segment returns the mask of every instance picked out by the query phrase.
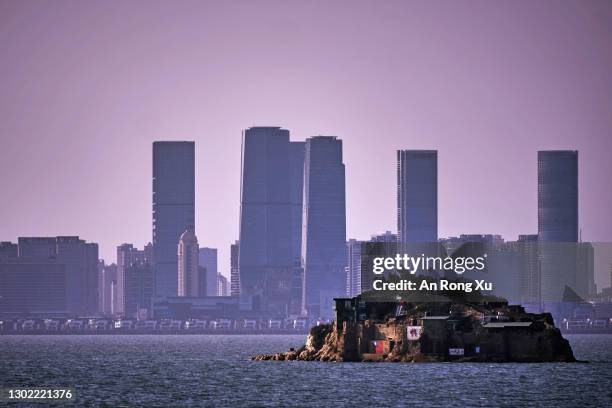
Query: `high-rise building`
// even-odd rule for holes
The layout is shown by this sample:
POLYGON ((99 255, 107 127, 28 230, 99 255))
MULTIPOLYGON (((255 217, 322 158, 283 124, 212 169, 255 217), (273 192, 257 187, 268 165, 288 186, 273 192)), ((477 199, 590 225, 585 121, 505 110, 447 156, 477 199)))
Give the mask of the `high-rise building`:
POLYGON ((185 230, 195 231, 195 142, 183 141, 159 141, 153 143, 153 251, 155 278, 155 295, 160 296, 176 296, 177 292, 178 276, 177 245, 181 235, 185 230))
POLYGON ((0 258, 0 289, 0 311, 9 312, 31 314, 48 312, 90 315, 98 312, 98 244, 88 243, 75 236, 60 236, 58 237, 19 237, 17 247, 17 256, 15 256, 15 244, 3 243, 0 258))
POLYGON ((117 265, 113 263, 109 265, 105 264, 101 259, 98 265, 99 281, 98 287, 99 305, 99 310, 103 315, 107 315, 109 316, 117 313, 117 297, 116 292, 117 274, 117 265), (112 293, 114 289, 115 293, 112 293))
POLYGON ((230 265, 231 269, 230 274, 230 295, 235 297, 240 296, 240 282, 239 259, 239 252, 240 244, 237 239, 234 244, 231 245, 230 250, 230 265))
POLYGON ((210 248, 204 247, 199 249, 199 264, 206 269, 205 274, 205 282, 201 283, 206 288, 205 292, 201 292, 201 296, 217 296, 218 256, 218 252, 216 248, 210 248))
POLYGON ((46 260, 42 258, 28 260, 16 258, 14 259, 0 259, 0 318, 29 317, 45 317, 49 315, 57 315, 77 313, 79 311, 68 311, 67 272, 67 265, 56 261, 50 258, 46 260))
POLYGON ((331 318, 333 313, 333 297, 344 296, 346 289, 346 212, 345 189, 345 168, 342 157, 342 141, 336 137, 328 136, 316 136, 306 140, 305 146, 302 245, 302 253, 304 273, 304 308, 311 317, 331 318))
POLYGON ((578 242, 578 151, 538 151, 538 237, 541 242, 578 242))
POLYGON ((538 304, 541 300, 541 280, 538 253, 538 234, 525 234, 519 235, 516 247, 520 255, 521 266, 519 274, 519 282, 520 300, 521 304, 538 304))
POLYGON ((197 297, 205 295, 201 290, 199 263, 199 250, 197 238, 193 232, 187 230, 180 237, 178 245, 178 279, 177 283, 178 287, 177 295, 182 296, 197 297))
POLYGON ((216 296, 229 296, 228 283, 228 281, 226 277, 220 273, 218 273, 217 276, 217 291, 216 296))
POLYGON ((113 313, 119 314, 129 317, 136 317, 140 309, 148 309, 147 298, 149 303, 150 301, 153 282, 152 261, 152 244, 150 243, 145 246, 143 250, 139 250, 132 244, 125 243, 117 247, 116 274, 115 286, 116 294, 115 303, 113 306, 113 313))
POLYGON ((579 279, 577 275, 578 249, 577 245, 579 232, 578 221, 578 151, 558 151, 538 151, 538 232, 541 279, 541 292, 542 300, 547 304, 546 309, 552 312, 555 304, 563 300, 568 288, 576 293, 579 279))
POLYGON ((368 241, 357 242, 358 246, 353 248, 349 248, 348 261, 354 265, 352 283, 353 283, 352 296, 372 290, 374 281, 377 277, 372 271, 370 267, 365 268, 361 268, 362 263, 369 263, 372 257, 395 257, 398 253, 398 240, 397 235, 389 231, 378 234, 373 234, 368 241))
POLYGON ((593 245, 588 242, 581 242, 577 244, 576 285, 575 292, 584 299, 586 299, 597 293, 595 282, 595 268, 594 264, 595 258, 595 251, 593 245))
POLYGON ((124 313, 125 309, 124 302, 125 300, 124 295, 125 277, 127 268, 131 266, 133 263, 144 262, 145 255, 144 252, 135 248, 133 244, 125 243, 117 247, 117 256, 116 261, 117 269, 116 288, 117 292, 116 313, 124 313))
POLYGON ((437 243, 438 234, 437 150, 397 150, 397 209, 398 237, 400 243, 437 243))
POLYGON ((151 317, 151 300, 153 296, 154 285, 152 265, 145 260, 138 260, 129 265, 125 270, 123 299, 124 309, 123 316, 130 318, 134 318, 143 319, 151 317))
POLYGON ((362 242, 351 238, 347 243, 347 256, 346 277, 346 296, 350 297, 354 297, 361 294, 361 248, 362 242))
POLYGON ((292 158, 296 157, 289 141, 289 131, 278 127, 252 127, 243 132, 242 157, 239 267, 240 279, 240 296, 251 302, 254 310, 273 312, 286 316, 291 300, 291 285, 294 263, 297 256, 294 252, 295 240, 292 226, 295 220, 293 199, 298 188, 294 183, 300 182, 292 179, 292 158))

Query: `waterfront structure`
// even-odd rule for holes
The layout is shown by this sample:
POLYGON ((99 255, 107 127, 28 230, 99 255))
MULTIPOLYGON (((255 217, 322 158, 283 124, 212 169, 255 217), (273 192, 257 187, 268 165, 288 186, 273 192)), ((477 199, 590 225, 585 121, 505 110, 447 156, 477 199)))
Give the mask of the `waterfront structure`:
POLYGON ((234 297, 240 296, 240 282, 239 259, 239 252, 240 244, 237 239, 234 244, 231 245, 230 250, 230 269, 231 267, 230 276, 230 295, 234 297))
MULTIPOLYGON (((199 250, 197 238, 191 230, 186 230, 180 237, 178 245, 178 278, 177 283, 178 287, 177 296, 189 296, 193 297, 204 296, 206 292, 206 281, 202 282, 199 264, 199 250)), ((204 268, 204 277, 207 272, 204 268)), ((216 290, 216 279, 215 281, 215 292, 216 290)))
POLYGON ((199 265, 205 269, 205 274, 203 282, 201 284, 206 289, 199 296, 217 296, 218 264, 218 252, 216 248, 201 247, 203 248, 199 248, 199 265))
POLYGON ((225 329, 230 329, 230 322, 238 320, 244 321, 245 317, 250 315, 250 309, 245 309, 243 304, 239 298, 227 296, 225 297, 214 296, 198 297, 182 297, 177 297, 155 298, 152 303, 152 318, 157 319, 178 319, 182 320, 195 319, 201 319, 210 322, 219 322, 225 320, 226 324, 225 329))
POLYGON ((17 245, 3 242, 0 254, 0 311, 7 313, 33 314, 49 312, 88 315, 98 312, 98 244, 88 243, 76 236, 59 236, 57 237, 19 237, 17 245))
POLYGON ((292 170, 297 163, 291 163, 299 157, 299 147, 293 148, 289 140, 289 131, 278 127, 253 127, 243 131, 241 188, 239 269, 240 295, 243 301, 251 303, 255 310, 283 315, 287 315, 291 299, 291 283, 295 261, 298 256, 295 252, 296 242, 294 225, 296 221, 295 213, 300 181, 291 179, 300 173, 292 170))
POLYGON ((195 143, 188 141, 159 141, 153 143, 153 244, 155 283, 155 292, 157 296, 176 296, 178 290, 177 247, 180 236, 186 230, 195 231, 195 143))
POLYGON ((305 150, 302 243, 302 266, 304 270, 303 290, 304 296, 304 308, 311 317, 333 318, 333 298, 341 296, 345 293, 346 287, 345 269, 346 265, 346 208, 345 185, 345 168, 342 156, 342 141, 335 136, 316 136, 306 140, 305 150))
POLYGON ((398 238, 400 243, 436 243, 438 238, 438 219, 437 150, 397 150, 397 214, 398 238))

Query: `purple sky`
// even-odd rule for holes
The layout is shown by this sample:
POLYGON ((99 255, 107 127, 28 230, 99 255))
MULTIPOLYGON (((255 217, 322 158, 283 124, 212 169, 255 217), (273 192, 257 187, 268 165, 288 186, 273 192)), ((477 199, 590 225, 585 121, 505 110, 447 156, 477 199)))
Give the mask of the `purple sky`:
POLYGON ((14 240, 18 237, 75 234, 100 244, 102 258, 114 262, 116 245, 129 241, 141 247, 151 239, 151 143, 156 140, 196 140, 196 231, 201 245, 219 247, 220 272, 229 273, 229 246, 238 235, 240 150, 241 129, 255 125, 278 125, 290 129, 294 141, 319 133, 343 138, 347 177, 347 221, 349 237, 362 238, 386 229, 395 230, 395 149, 439 149, 439 236, 467 233, 501 233, 508 239, 537 231, 536 150, 541 149, 578 149, 580 153, 580 223, 585 240, 612 242, 612 2, 608 1, 330 2, 202 2, 1 1, 0 12, 0 240, 14 240))

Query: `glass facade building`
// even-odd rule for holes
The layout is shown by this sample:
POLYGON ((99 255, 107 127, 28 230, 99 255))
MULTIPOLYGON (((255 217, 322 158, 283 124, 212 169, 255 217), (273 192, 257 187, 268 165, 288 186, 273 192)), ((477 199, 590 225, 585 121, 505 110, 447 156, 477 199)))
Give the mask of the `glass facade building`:
POLYGON ((177 247, 181 234, 187 230, 194 231, 195 225, 195 143, 187 141, 164 141, 153 143, 153 256, 155 275, 155 292, 157 296, 177 296, 178 290, 178 270, 177 247))
POLYGON ((578 242, 578 151, 538 151, 538 236, 540 241, 547 242, 578 242))
POLYGON ((291 302, 292 277, 299 255, 296 251, 299 246, 301 223, 297 219, 301 205, 300 193, 302 189, 301 174, 300 144, 289 142, 289 131, 278 127, 254 127, 245 130, 243 134, 242 159, 239 266, 240 296, 251 301, 255 310, 271 312, 281 315, 288 314, 291 302))
POLYGON ((342 140, 331 136, 316 136, 306 140, 305 150, 302 243, 302 258, 304 273, 304 307, 310 317, 332 318, 333 310, 333 298, 345 296, 346 290, 346 207, 345 184, 345 167, 342 154, 342 140))
POLYGON ((437 165, 437 150, 397 150, 397 206, 398 240, 404 243, 436 243, 438 238, 438 210, 437 165))

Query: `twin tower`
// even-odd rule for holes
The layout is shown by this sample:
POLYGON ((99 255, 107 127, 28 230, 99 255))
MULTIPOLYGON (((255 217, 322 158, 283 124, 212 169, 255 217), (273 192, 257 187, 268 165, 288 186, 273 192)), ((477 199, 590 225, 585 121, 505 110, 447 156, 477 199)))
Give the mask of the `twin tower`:
POLYGON ((342 141, 336 137, 320 136, 310 138, 303 142, 290 142, 289 131, 278 127, 256 127, 245 130, 243 135, 242 160, 239 266, 241 297, 251 300, 254 309, 285 316, 306 313, 313 317, 330 317, 334 297, 344 296, 345 282, 346 205, 345 192, 345 169, 342 156, 342 141))
MULTIPOLYGON (((345 294, 346 217, 345 172, 342 156, 342 141, 336 137, 316 136, 301 142, 290 141, 289 131, 278 127, 254 127, 243 131, 242 150, 240 225, 238 262, 241 301, 251 305, 252 310, 270 316, 300 315, 305 312, 314 317, 331 317, 334 298, 345 294)), ((155 271, 155 291, 157 296, 175 297, 178 292, 177 245, 182 233, 195 230, 195 142, 163 142, 153 143, 153 247, 155 271)))

